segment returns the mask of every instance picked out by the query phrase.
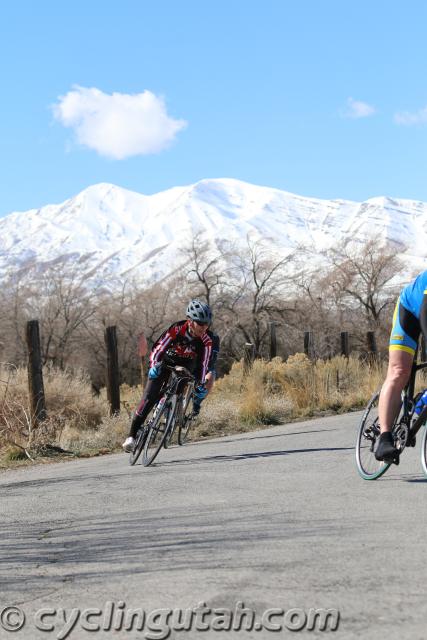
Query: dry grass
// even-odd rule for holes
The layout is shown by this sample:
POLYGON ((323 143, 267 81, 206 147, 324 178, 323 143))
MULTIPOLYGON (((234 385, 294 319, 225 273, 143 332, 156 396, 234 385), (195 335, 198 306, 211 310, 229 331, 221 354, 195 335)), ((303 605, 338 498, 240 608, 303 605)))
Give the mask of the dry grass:
MULTIPOLYGON (((267 424, 276 424, 326 412, 345 411, 362 407, 384 378, 385 372, 383 365, 369 367, 358 359, 338 357, 325 361, 312 362, 304 354, 296 354, 284 362, 278 357, 270 362, 257 360, 244 380, 242 362, 235 363, 228 375, 217 381, 212 393, 204 402, 202 411, 192 430, 192 439, 196 439, 248 431, 267 424)), ((98 397, 93 397, 90 381, 84 373, 74 373, 52 369, 43 371, 48 419, 36 428, 32 428, 28 404, 27 373, 25 369, 3 366, 0 370, 0 467, 20 459, 43 457, 66 450, 81 456, 95 455, 117 450, 128 430, 130 416, 141 396, 142 388, 121 387, 122 410, 120 416, 110 417, 105 391, 98 397)))
POLYGON ((212 394, 208 397, 203 406, 203 412, 194 432, 194 437, 202 437, 227 434, 250 430, 268 424, 275 424, 329 412, 342 412, 363 407, 374 391, 379 388, 385 375, 385 365, 377 365, 369 366, 353 356, 349 358, 337 357, 330 360, 312 362, 303 354, 296 354, 284 362, 278 357, 269 362, 256 359, 250 372, 244 379, 242 362, 235 363, 228 375, 217 381, 212 394))
POLYGON ((34 421, 30 411, 28 395, 28 380, 26 370, 2 365, 0 369, 0 454, 3 461, 22 459, 33 459, 42 455, 53 455, 60 448, 68 448, 69 441, 68 434, 75 432, 81 433, 96 432, 103 417, 109 412, 105 398, 97 398, 93 396, 89 379, 83 372, 79 373, 47 368, 44 372, 44 385, 48 415, 47 419, 37 426, 33 426, 34 421))
POLYGON ((385 374, 384 365, 376 365, 368 366, 355 357, 346 358, 338 356, 328 360, 311 361, 303 354, 296 354, 284 362, 277 358, 267 363, 262 363, 264 384, 271 395, 279 393, 290 401, 292 408, 292 413, 295 417, 311 415, 319 412, 331 410, 336 411, 344 411, 363 406, 375 390, 380 386, 385 374))

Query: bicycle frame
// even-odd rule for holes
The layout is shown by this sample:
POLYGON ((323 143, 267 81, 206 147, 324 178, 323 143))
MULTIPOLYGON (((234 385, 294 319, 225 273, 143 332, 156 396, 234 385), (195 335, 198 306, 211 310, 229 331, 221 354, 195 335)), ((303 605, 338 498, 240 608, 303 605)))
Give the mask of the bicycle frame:
POLYGON ((168 380, 164 383, 160 390, 158 398, 160 399, 166 395, 166 402, 170 400, 177 392, 178 386, 182 381, 186 380, 190 381, 195 380, 193 376, 184 366, 179 366, 165 365, 166 369, 170 370, 171 374, 168 380))
POLYGON ((193 381, 194 377, 185 367, 181 366, 171 366, 167 365, 167 369, 171 370, 171 375, 169 380, 167 383, 165 392, 169 399, 175 394, 177 393, 179 384, 184 381, 193 381))
POLYGON ((411 426, 410 424, 414 408, 414 396, 416 375, 418 371, 427 368, 427 362, 416 363, 414 360, 411 371, 410 378, 403 392, 403 416, 402 420, 409 426, 409 438, 413 438, 426 421, 427 417, 427 405, 423 407, 421 413, 411 426))
POLYGON ((179 385, 184 382, 194 382, 194 377, 184 366, 167 366, 167 368, 171 370, 171 377, 167 384, 165 392, 166 398, 166 402, 173 402, 173 419, 168 426, 168 440, 170 441, 176 426, 176 422, 178 401, 183 397, 184 387, 178 391, 179 385))

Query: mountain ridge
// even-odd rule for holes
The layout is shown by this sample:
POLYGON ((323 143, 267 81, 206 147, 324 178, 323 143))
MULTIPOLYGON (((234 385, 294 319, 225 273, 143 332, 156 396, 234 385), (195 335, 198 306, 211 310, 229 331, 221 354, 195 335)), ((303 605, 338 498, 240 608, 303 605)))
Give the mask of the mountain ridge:
POLYGON ((427 241, 427 202, 377 196, 360 203, 341 199, 329 200, 302 196, 278 189, 247 183, 231 178, 213 179, 209 177, 191 185, 174 187, 151 195, 146 195, 105 182, 92 185, 60 204, 51 204, 24 212, 13 212, 0 220, 0 274, 34 268, 41 270, 53 261, 70 260, 70 255, 86 262, 84 269, 99 270, 99 278, 134 276, 153 283, 171 273, 183 259, 181 251, 195 234, 215 245, 228 239, 242 246, 248 235, 254 239, 262 238, 279 252, 289 252, 301 244, 312 244, 320 253, 339 242, 364 241, 376 235, 385 243, 394 243, 398 252, 410 246, 404 257, 415 267, 425 262, 427 241))

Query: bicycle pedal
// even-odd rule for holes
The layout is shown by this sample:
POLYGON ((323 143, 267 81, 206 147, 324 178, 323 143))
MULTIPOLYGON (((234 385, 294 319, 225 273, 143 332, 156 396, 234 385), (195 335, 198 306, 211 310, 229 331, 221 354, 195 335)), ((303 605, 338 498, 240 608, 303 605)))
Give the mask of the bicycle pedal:
POLYGON ((400 453, 398 453, 390 457, 384 457, 381 461, 385 463, 386 464, 394 464, 399 465, 400 459, 400 453))

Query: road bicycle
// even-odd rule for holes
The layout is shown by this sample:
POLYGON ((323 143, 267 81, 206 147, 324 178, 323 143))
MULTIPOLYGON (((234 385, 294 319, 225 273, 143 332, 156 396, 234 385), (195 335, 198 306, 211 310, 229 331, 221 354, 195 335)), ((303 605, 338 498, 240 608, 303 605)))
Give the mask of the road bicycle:
POLYGON ((137 433, 135 445, 129 460, 130 464, 134 466, 143 451, 143 466, 149 466, 155 459, 163 446, 167 448, 171 443, 176 428, 178 428, 178 442, 181 446, 186 441, 191 424, 195 417, 190 406, 194 389, 194 377, 185 367, 164 365, 170 372, 169 378, 162 389, 158 400, 152 409, 145 423, 137 433))
MULTIPOLYGON (((427 362, 416 363, 414 359, 409 380, 402 393, 401 406, 397 417, 393 425, 392 430, 395 446, 398 451, 396 458, 392 461, 379 461, 374 457, 380 433, 380 428, 378 414, 378 404, 380 391, 376 392, 369 401, 362 417, 358 430, 356 444, 356 462, 359 474, 363 479, 374 480, 382 476, 393 463, 399 464, 400 456, 407 445, 413 447, 416 443, 416 435, 427 420, 427 406, 424 406, 419 416, 414 413, 415 406, 422 393, 418 393, 414 397, 416 373, 427 368, 427 362)), ((421 463, 424 472, 427 476, 427 428, 424 428, 421 444, 421 463)))

